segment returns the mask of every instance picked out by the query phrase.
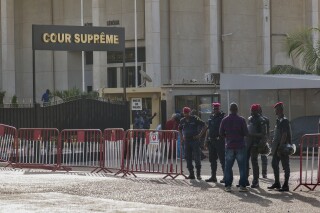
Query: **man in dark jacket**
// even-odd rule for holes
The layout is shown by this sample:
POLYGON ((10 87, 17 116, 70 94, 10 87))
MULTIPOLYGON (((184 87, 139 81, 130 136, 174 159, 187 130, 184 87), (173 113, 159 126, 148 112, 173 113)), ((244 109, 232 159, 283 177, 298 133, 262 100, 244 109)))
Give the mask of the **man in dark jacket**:
POLYGON ((185 155, 187 163, 187 167, 189 171, 189 174, 188 179, 195 179, 194 170, 193 171, 194 168, 192 163, 192 159, 193 157, 195 161, 195 165, 197 172, 197 179, 201 181, 201 157, 200 142, 200 138, 203 134, 205 132, 206 126, 204 121, 203 121, 198 117, 194 115, 190 115, 191 111, 192 110, 188 107, 184 107, 183 110, 184 118, 181 119, 179 126, 179 130, 181 137, 183 143, 185 143, 185 155), (200 131, 199 133, 199 129, 201 129, 200 131))
MULTIPOLYGON (((253 179, 252 183, 251 188, 255 188, 259 187, 259 166, 258 162, 259 150, 259 143, 262 143, 262 140, 264 140, 266 136, 266 125, 265 120, 259 113, 259 105, 254 103, 251 107, 251 115, 248 119, 248 132, 249 132, 247 141, 248 140, 249 140, 248 144, 249 144, 248 150, 250 153, 251 160, 253 172, 253 179)), ((249 174, 248 170, 249 171, 248 167, 247 168, 247 174, 249 174)), ((249 163, 248 161, 247 166, 248 166, 249 163)))
POLYGON ((274 132, 274 138, 272 142, 272 166, 274 173, 275 181, 273 185, 267 188, 270 189, 279 189, 279 191, 289 191, 289 184, 288 186, 290 174, 289 158, 289 154, 282 152, 283 147, 287 144, 291 144, 291 130, 289 121, 284 115, 284 107, 283 102, 279 102, 274 105, 275 112, 277 116, 276 124, 274 132), (284 172, 285 179, 284 183, 281 187, 279 175, 279 162, 281 161, 284 172))
MULTIPOLYGON (((207 182, 217 182, 216 174, 217 168, 217 160, 219 159, 222 169, 223 173, 224 172, 225 164, 225 146, 223 138, 219 136, 219 130, 221 122, 225 115, 225 113, 221 112, 220 109, 220 103, 212 103, 213 112, 208 120, 208 126, 206 138, 206 147, 208 147, 209 151, 209 159, 211 166, 211 176, 210 178, 205 180, 207 182)), ((224 183, 224 177, 220 182, 220 183, 224 183)))

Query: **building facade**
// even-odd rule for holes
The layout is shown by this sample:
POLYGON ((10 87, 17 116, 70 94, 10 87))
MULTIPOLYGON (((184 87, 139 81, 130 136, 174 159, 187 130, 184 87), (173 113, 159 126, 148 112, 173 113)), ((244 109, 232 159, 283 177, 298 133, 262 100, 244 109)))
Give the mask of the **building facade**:
MULTIPOLYGON (((319 109, 307 106, 307 103, 319 103, 320 99, 318 89, 272 90, 263 91, 264 95, 254 90, 233 90, 228 92, 220 90, 219 74, 265 74, 273 65, 286 64, 301 66, 300 61, 295 61, 288 57, 284 46, 286 34, 309 27, 319 27, 320 19, 320 5, 318 0, 152 0, 136 0, 136 10, 134 0, 83 0, 83 22, 87 25, 124 27, 126 32, 126 86, 130 89, 131 97, 135 97, 135 88, 139 89, 139 97, 143 97, 144 106, 152 111, 159 111, 160 100, 167 100, 167 116, 187 105, 197 110, 204 119, 208 116, 211 101, 221 101, 225 112, 230 101, 235 101, 241 104, 240 109, 243 115, 248 116, 250 104, 261 101, 269 116, 273 115, 271 104, 292 96, 291 118, 309 115, 320 115, 319 109), (137 40, 137 71, 135 61, 135 36, 137 40), (137 18, 136 37, 135 34, 135 13, 137 18), (149 78, 139 72, 141 69, 145 72, 149 78)), ((32 24, 55 25, 81 25, 81 9, 80 0, 1 0, 1 41, 0 90, 6 91, 5 100, 9 101, 15 94, 20 102, 28 102, 32 97, 32 24)), ((101 94, 109 98, 121 98, 123 84, 122 79, 122 56, 114 52, 85 52, 85 88, 82 84, 81 63, 81 52, 72 52, 36 51, 36 96, 39 103, 42 94, 46 89, 55 90, 65 90, 77 87, 86 91, 99 90, 101 94)), ((160 122, 159 118, 155 118, 154 127, 160 122)))

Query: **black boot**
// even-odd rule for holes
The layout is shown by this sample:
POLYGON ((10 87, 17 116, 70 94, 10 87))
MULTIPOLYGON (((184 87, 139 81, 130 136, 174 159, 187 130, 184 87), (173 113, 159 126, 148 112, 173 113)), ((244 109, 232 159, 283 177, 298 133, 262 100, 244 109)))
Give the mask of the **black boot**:
POLYGON ((207 182, 212 182, 216 183, 217 181, 217 180, 216 176, 211 176, 210 178, 205 180, 207 182))
POLYGON ((197 169, 197 179, 200 180, 202 179, 201 174, 201 170, 199 169, 197 169))
POLYGON ((275 182, 272 186, 266 188, 269 189, 280 189, 281 187, 280 183, 279 182, 275 182))
POLYGON ((285 181, 283 185, 279 190, 281 192, 289 191, 288 181, 285 181))
POLYGON ((195 179, 194 171, 189 171, 189 177, 188 175, 187 179, 195 179))
POLYGON ((259 181, 257 180, 253 180, 252 183, 251 188, 259 188, 259 181))

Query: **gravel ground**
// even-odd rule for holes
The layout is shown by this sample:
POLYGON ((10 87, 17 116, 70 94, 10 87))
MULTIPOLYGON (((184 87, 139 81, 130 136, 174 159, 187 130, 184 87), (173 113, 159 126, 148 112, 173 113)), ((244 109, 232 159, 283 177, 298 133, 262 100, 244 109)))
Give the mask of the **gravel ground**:
MULTIPOLYGON (((203 181, 179 179, 177 180, 162 180, 161 176, 149 175, 141 175, 137 178, 123 178, 102 174, 94 174, 83 172, 61 173, 51 173, 38 170, 17 170, 1 168, 0 173, 1 184, 0 185, 0 212, 49 212, 161 212, 276 212, 320 212, 320 191, 312 192, 302 191, 283 193, 275 191, 269 191, 265 188, 273 181, 270 179, 261 179, 260 183, 261 189, 250 189, 248 193, 238 192, 235 186, 232 193, 227 193, 223 191, 224 187, 222 184, 209 184, 203 181)), ((296 186, 296 181, 291 182, 291 190, 296 186)), ((292 174, 292 180, 296 180, 298 173, 292 174)), ((238 182, 237 176, 234 183, 238 182)))

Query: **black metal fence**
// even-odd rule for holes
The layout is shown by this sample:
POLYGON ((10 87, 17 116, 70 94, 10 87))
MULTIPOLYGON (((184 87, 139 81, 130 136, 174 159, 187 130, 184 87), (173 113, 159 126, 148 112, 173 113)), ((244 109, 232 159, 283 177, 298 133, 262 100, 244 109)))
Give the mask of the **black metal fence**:
POLYGON ((129 129, 130 125, 130 111, 128 102, 123 103, 119 102, 119 103, 85 97, 47 106, 41 106, 37 103, 35 106, 27 107, 13 106, 0 108, 0 123, 2 123, 13 126, 17 128, 58 128, 59 130, 66 129, 100 129, 102 130, 106 128, 120 128, 129 129))

